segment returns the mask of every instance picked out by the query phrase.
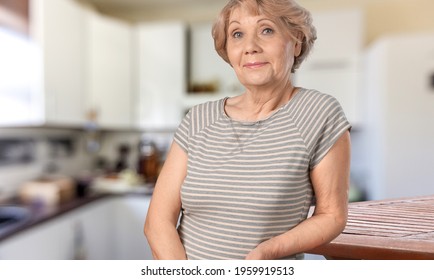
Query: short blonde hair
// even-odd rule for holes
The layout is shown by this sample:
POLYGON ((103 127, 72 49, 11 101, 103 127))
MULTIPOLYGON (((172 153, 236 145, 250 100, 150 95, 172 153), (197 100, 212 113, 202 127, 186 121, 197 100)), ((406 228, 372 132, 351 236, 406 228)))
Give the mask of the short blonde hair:
POLYGON ((292 38, 302 44, 300 54, 295 58, 292 72, 295 72, 310 52, 316 39, 316 30, 312 23, 312 17, 310 12, 292 0, 230 0, 222 10, 214 23, 212 30, 212 35, 214 39, 215 48, 217 52, 226 62, 230 64, 227 53, 226 47, 228 26, 231 13, 236 8, 245 5, 254 14, 258 15, 263 14, 271 19, 275 19, 277 23, 286 28, 292 38))

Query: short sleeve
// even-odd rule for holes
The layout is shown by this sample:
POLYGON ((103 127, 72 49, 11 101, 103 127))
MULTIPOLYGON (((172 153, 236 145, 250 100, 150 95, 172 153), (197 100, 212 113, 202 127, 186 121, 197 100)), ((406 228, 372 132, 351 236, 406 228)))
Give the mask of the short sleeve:
POLYGON ((184 117, 177 129, 174 136, 174 140, 187 154, 188 152, 189 141, 191 122, 191 109, 184 117))
POLYGON ((310 162, 310 169, 312 169, 319 164, 339 138, 347 131, 351 129, 351 125, 347 119, 341 106, 337 100, 333 96, 328 96, 323 102, 317 116, 315 123, 316 123, 313 135, 314 140, 311 151, 310 162))

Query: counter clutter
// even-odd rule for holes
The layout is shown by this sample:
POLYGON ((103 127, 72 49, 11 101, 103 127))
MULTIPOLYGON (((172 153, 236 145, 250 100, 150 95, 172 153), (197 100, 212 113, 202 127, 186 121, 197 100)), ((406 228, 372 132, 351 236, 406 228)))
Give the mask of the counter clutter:
POLYGON ((70 201, 74 198, 75 194, 75 183, 73 179, 65 176, 51 176, 49 177, 42 177, 38 179, 32 180, 24 183, 19 190, 18 195, 20 202, 26 205, 33 205, 37 208, 37 205, 44 205, 48 206, 57 205, 70 201))
POLYGON ((138 176, 135 172, 129 170, 125 170, 115 175, 107 175, 98 177, 94 179, 91 185, 91 189, 96 192, 103 193, 152 193, 154 183, 147 183, 142 180, 142 177, 138 176))

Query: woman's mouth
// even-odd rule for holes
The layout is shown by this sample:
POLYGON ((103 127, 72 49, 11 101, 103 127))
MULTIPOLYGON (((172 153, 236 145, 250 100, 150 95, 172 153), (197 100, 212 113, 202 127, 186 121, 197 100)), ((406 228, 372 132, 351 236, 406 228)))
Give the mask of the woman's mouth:
POLYGON ((265 62, 251 62, 244 64, 244 67, 247 68, 254 69, 262 67, 268 63, 265 62))

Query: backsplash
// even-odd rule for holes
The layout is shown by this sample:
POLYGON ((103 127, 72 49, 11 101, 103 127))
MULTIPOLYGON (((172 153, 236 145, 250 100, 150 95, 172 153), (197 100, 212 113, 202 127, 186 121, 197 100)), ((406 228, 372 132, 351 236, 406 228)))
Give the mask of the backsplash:
POLYGON ((93 168, 95 155, 87 154, 84 148, 85 147, 83 133, 79 131, 55 129, 0 129, 0 200, 13 196, 22 183, 39 177, 45 174, 60 174, 70 176, 75 176, 88 169, 93 168))
POLYGON ((173 132, 151 132, 127 131, 101 132, 99 151, 90 152, 88 148, 88 136, 85 131, 81 130, 37 128, 9 128, 0 130, 0 201, 14 196, 21 185, 25 182, 47 174, 58 174, 75 177, 85 174, 96 173, 102 170, 106 171, 114 169, 119 158, 119 148, 127 146, 130 150, 126 164, 127 169, 137 170, 138 165, 140 141, 152 141, 158 149, 163 161, 173 136, 173 132))
POLYGON ((35 145, 34 141, 30 138, 16 138, 13 137, 9 138, 0 138, 0 167, 12 165, 17 164, 27 164, 33 162, 35 158, 35 145))

